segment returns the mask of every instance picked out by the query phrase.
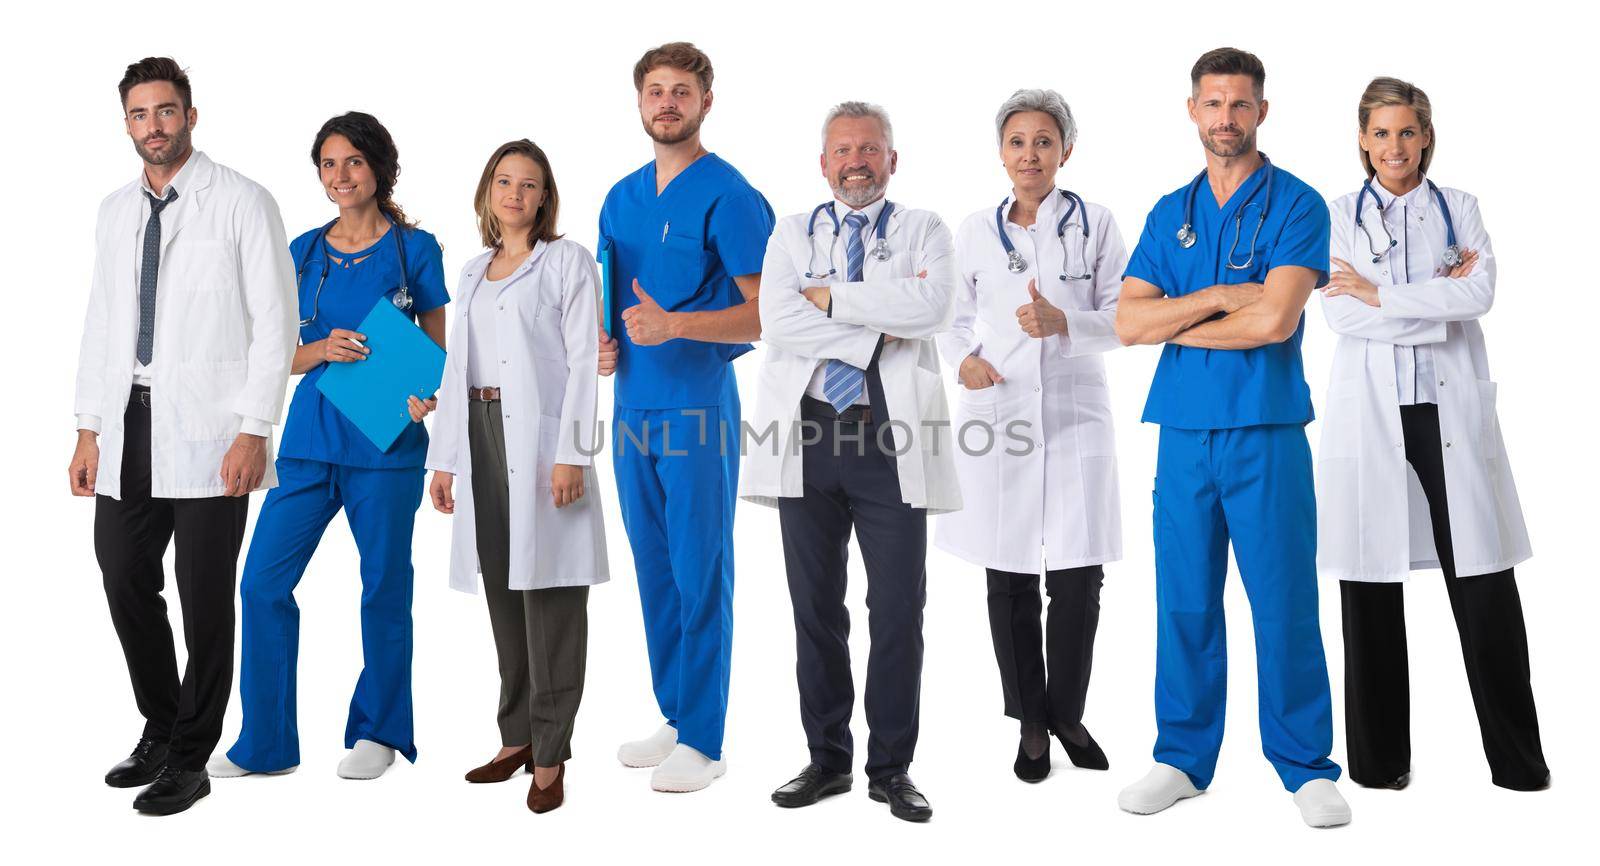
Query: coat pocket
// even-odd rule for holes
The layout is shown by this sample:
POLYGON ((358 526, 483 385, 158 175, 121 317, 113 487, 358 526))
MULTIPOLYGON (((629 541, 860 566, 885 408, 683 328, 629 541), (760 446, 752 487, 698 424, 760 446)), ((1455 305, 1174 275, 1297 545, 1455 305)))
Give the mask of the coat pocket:
POLYGON ((240 428, 240 418, 233 410, 231 402, 243 388, 247 377, 247 362, 243 360, 231 361, 192 361, 183 363, 180 368, 178 416, 180 437, 188 441, 215 441, 235 438, 240 428))
POLYGON ((1500 445, 1497 412, 1497 382, 1480 378, 1477 382, 1479 401, 1479 425, 1478 434, 1481 456, 1485 459, 1493 459, 1499 457, 1500 445))
POLYGON ((558 452, 561 418, 542 414, 539 426, 539 440, 536 457, 536 472, 535 479, 537 488, 547 490, 553 488, 553 470, 558 452))

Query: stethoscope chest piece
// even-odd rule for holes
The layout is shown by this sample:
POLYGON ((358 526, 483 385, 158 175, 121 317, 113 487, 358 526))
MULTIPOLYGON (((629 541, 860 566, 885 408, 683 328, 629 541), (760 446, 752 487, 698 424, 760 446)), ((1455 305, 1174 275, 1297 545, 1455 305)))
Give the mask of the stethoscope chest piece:
POLYGON ((403 283, 391 299, 394 306, 401 311, 409 310, 413 305, 413 300, 407 287, 403 283))
POLYGON ((1008 254, 1007 270, 1014 274, 1020 274, 1026 271, 1027 267, 1027 263, 1019 252, 1013 249, 1008 254))
POLYGON ((877 239, 873 253, 874 259, 879 262, 887 262, 891 256, 886 239, 880 235, 877 239))
POLYGON ((1454 268, 1462 262, 1459 244, 1451 244, 1443 251, 1442 260, 1446 267, 1454 268))
POLYGON ((1193 247, 1197 241, 1197 237, 1190 224, 1186 223, 1179 228, 1176 237, 1181 248, 1187 249, 1193 247))

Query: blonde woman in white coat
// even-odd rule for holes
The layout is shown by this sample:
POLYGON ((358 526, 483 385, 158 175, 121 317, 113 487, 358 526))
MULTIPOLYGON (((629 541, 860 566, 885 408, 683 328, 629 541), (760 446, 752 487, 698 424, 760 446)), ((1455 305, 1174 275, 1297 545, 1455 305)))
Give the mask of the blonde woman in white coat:
POLYGON ((1361 159, 1369 179, 1331 206, 1333 273, 1323 293, 1323 310, 1338 339, 1321 435, 1317 477, 1320 568, 1341 579, 1346 675, 1346 718, 1350 777, 1365 786, 1403 788, 1410 779, 1409 695, 1403 590, 1410 569, 1442 568, 1494 784, 1516 790, 1538 790, 1548 784, 1531 685, 1527 637, 1512 566, 1531 556, 1529 543, 1496 415, 1496 383, 1491 379, 1480 318, 1490 310, 1496 288, 1496 260, 1475 197, 1425 178, 1436 142, 1430 101, 1419 88, 1395 78, 1377 78, 1368 85, 1359 105, 1361 159))
POLYGON ((1021 722, 1021 739, 1013 771, 1025 781, 1040 781, 1050 773, 1049 734, 1054 732, 1076 766, 1106 770, 1109 761, 1082 723, 1105 563, 1121 559, 1121 527, 1114 439, 1102 353, 1121 346, 1113 325, 1127 251, 1111 212, 1056 187, 1056 174, 1071 154, 1076 132, 1070 108, 1054 90, 1019 90, 1003 104, 996 118, 999 152, 1014 189, 998 208, 983 208, 963 222, 955 242, 964 283, 957 292, 955 326, 937 340, 946 362, 957 369, 963 389, 954 428, 959 436, 956 463, 966 509, 939 519, 936 546, 987 569, 989 616, 1007 714, 1021 722), (1047 629, 1041 634, 1040 571, 1050 598, 1047 629))
POLYGON ((591 462, 596 446, 598 279, 594 259, 584 247, 556 235, 558 195, 548 159, 535 144, 521 139, 500 146, 487 162, 475 197, 480 229, 487 251, 464 266, 458 287, 457 310, 427 464, 434 472, 429 492, 436 510, 455 515, 451 560, 451 585, 475 592, 481 570, 501 672, 499 723, 503 747, 492 761, 467 773, 470 782, 504 782, 525 765, 533 774, 526 805, 536 813, 562 805, 565 762, 585 678, 587 587, 608 580, 602 517, 591 462))

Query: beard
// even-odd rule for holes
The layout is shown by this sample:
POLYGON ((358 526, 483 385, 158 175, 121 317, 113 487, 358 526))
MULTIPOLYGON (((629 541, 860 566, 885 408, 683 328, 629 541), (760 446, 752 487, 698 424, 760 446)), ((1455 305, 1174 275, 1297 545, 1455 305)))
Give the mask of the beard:
POLYGON ((681 125, 677 132, 669 134, 657 132, 653 126, 653 120, 643 122, 644 129, 649 137, 658 144, 673 145, 689 140, 697 134, 703 121, 703 115, 692 117, 681 116, 681 125))
POLYGON ((136 151, 145 163, 151 165, 166 165, 182 157, 189 152, 190 144, 190 130, 186 123, 167 140, 167 147, 161 150, 153 150, 146 147, 143 141, 135 140, 134 144, 136 151))
POLYGON ((1241 134, 1232 144, 1225 143, 1216 139, 1208 132, 1201 135, 1203 146, 1210 152, 1218 157, 1227 158, 1237 157, 1255 151, 1255 139, 1253 134, 1244 134, 1242 130, 1231 128, 1225 131, 1235 131, 1241 134))
MULTIPOLYGON (((876 176, 871 177, 866 184, 850 188, 845 185, 843 174, 836 179, 832 189, 838 199, 852 208, 858 210, 870 204, 883 196, 887 186, 887 181, 876 176)), ((857 174, 862 172, 851 169, 844 173, 857 174)))

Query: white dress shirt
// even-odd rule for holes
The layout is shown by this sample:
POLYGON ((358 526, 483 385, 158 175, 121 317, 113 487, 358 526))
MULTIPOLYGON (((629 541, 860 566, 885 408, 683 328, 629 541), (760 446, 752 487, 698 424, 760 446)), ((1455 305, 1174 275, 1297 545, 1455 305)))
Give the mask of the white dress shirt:
MULTIPOLYGON (((473 338, 469 345, 467 378, 470 387, 500 387, 504 376, 498 368, 506 363, 499 346, 497 328, 481 327, 473 331, 473 338)), ((485 278, 471 299, 469 315, 477 322, 492 322, 497 315, 506 316, 504 305, 499 301, 500 290, 509 283, 512 275, 495 280, 485 278)))
MULTIPOLYGON (((1447 272, 1442 263, 1444 230, 1442 217, 1438 216, 1428 185, 1424 181, 1403 196, 1395 196, 1374 180, 1372 188, 1383 205, 1381 216, 1369 200, 1362 217, 1371 240, 1370 250, 1383 251, 1388 237, 1393 237, 1397 245, 1388 249, 1377 264, 1378 274, 1390 285, 1400 285, 1427 280, 1447 272), (1437 249, 1426 240, 1427 220, 1431 213, 1439 224, 1435 229, 1441 240, 1437 249)), ((1426 344, 1411 346, 1395 345, 1394 350, 1395 376, 1399 405, 1437 403, 1433 346, 1426 344)))
MULTIPOLYGON (((852 229, 844 220, 850 213, 861 213, 867 217, 867 223, 862 229, 862 237, 865 269, 865 259, 870 258, 875 244, 877 222, 886 205, 887 198, 881 198, 860 210, 851 210, 842 201, 834 201, 835 212, 840 220, 837 241, 832 240, 832 220, 823 212, 816 215, 815 235, 811 241, 820 248, 825 243, 829 244, 828 267, 837 269, 835 282, 843 282, 848 280, 848 262, 847 251, 852 229)), ((826 359, 818 362, 806 391, 806 395, 828 403, 825 391, 826 372, 828 363, 826 359)), ((861 395, 852 405, 867 405, 869 401, 867 390, 864 385, 861 395)))

